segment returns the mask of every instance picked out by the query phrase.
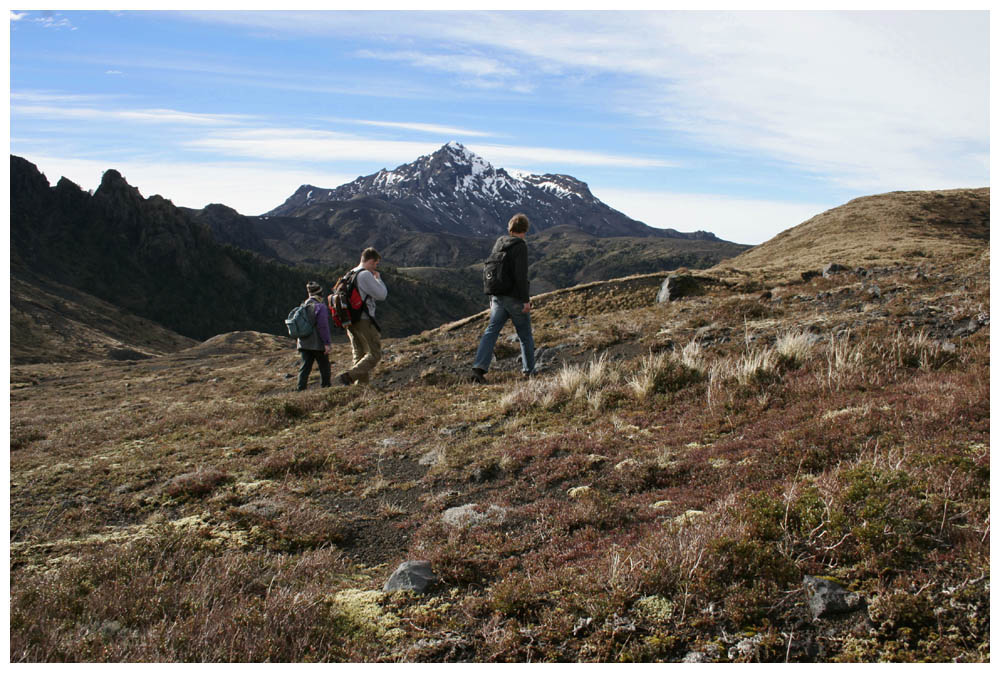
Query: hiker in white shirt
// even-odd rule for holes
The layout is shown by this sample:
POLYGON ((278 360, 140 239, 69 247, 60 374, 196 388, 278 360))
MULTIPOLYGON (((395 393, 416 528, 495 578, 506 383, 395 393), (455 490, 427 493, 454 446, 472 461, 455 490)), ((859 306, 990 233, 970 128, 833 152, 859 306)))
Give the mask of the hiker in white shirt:
POLYGON ((367 248, 363 252, 357 269, 356 284, 364 302, 364 308, 359 319, 351 323, 347 329, 353 352, 353 368, 338 374, 338 381, 343 385, 350 385, 356 383, 368 385, 372 371, 381 359, 381 331, 374 317, 376 312, 376 302, 385 300, 387 296, 387 289, 377 269, 382 257, 374 248, 367 248))

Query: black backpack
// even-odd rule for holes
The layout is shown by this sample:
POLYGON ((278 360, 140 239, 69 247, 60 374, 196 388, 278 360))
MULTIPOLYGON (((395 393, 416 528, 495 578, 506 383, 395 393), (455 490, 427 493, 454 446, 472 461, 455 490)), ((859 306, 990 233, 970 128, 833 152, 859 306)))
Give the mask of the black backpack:
POLYGON ((514 282, 509 255, 510 250, 519 243, 524 243, 521 239, 514 237, 512 238, 501 238, 497 240, 491 253, 484 264, 483 273, 483 279, 484 293, 490 295, 507 295, 514 289, 514 282))
POLYGON ((366 307, 362 297, 357 287, 357 280, 358 270, 351 270, 341 278, 337 282, 333 289, 333 294, 329 295, 327 300, 333 322, 337 327, 346 328, 354 322, 359 319, 366 307))

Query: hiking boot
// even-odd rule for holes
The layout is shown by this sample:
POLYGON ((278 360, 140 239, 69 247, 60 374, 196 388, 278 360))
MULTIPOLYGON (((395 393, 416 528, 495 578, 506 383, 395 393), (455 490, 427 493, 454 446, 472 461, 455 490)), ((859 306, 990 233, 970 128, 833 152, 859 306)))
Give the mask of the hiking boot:
POLYGON ((522 372, 522 378, 525 380, 531 379, 537 377, 538 373, 537 371, 533 371, 529 372, 522 372))
POLYGON ((479 384, 486 384, 485 371, 479 368, 473 368, 470 377, 471 382, 479 384))
POLYGON ((348 372, 345 372, 338 375, 337 380, 341 385, 348 386, 352 385, 354 381, 348 372))

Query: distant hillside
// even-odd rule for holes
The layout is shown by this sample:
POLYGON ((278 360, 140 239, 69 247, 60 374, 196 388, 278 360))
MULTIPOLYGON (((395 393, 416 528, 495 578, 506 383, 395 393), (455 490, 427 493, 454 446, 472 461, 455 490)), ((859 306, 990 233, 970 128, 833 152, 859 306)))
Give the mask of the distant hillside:
POLYGON ((149 320, 131 314, 112 304, 60 283, 30 274, 20 272, 11 274, 10 315, 10 364, 78 361, 99 359, 136 360, 170 353, 193 346, 196 342, 149 320))
MULTIPOLYGON (((216 242, 210 229, 159 195, 146 199, 115 170, 107 171, 93 196, 64 178, 53 188, 35 166, 22 158, 11 156, 11 269, 28 281, 39 275, 117 306, 125 313, 142 317, 187 337, 200 340, 240 329, 282 334, 287 311, 304 298, 304 283, 313 278, 331 284, 349 266, 299 266, 294 268, 263 259, 259 254, 216 242)), ((405 335, 429 328, 479 309, 453 290, 402 276, 389 265, 385 270, 391 292, 381 319, 386 335, 405 335)), ((155 337, 136 336, 136 344, 155 337)), ((115 325, 105 325, 107 333, 114 333, 115 325)))
POLYGON ((952 190, 895 192, 859 198, 818 215, 760 245, 718 265, 721 270, 761 271, 773 279, 796 277, 803 271, 821 268, 824 264, 833 262, 852 267, 894 263, 906 259, 915 260, 926 258, 939 263, 981 255, 984 240, 988 243, 990 236, 990 188, 952 190))

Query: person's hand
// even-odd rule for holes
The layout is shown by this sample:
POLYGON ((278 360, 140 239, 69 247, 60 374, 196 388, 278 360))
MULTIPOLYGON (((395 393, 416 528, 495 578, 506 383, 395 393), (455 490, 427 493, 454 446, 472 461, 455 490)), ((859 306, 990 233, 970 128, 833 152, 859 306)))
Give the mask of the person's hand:
POLYGON ((325 344, 324 349, 324 353, 327 355, 329 355, 331 348, 331 344, 325 344))
POLYGON ((529 301, 524 303, 522 309, 524 313, 530 313, 531 311, 531 302, 529 301))

